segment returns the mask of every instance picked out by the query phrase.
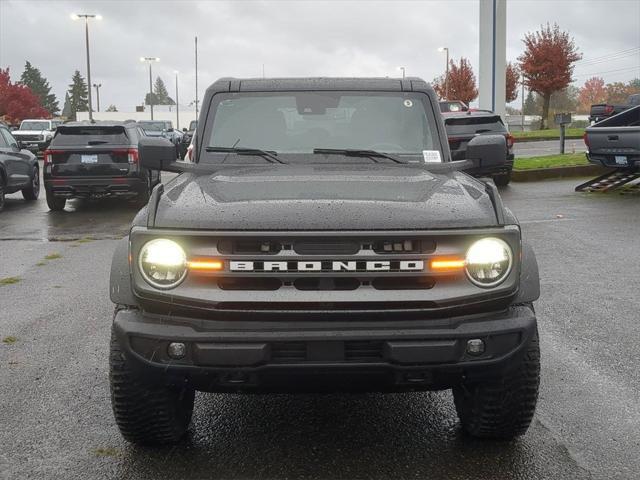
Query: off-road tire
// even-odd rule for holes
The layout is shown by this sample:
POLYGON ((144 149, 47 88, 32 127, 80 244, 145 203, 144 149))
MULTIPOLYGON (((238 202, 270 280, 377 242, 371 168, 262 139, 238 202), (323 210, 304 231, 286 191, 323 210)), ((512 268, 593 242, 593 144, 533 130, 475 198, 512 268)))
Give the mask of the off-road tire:
POLYGON ((484 438, 511 439, 526 433, 534 414, 538 395, 540 363, 539 339, 537 329, 518 366, 512 369, 501 378, 483 383, 469 384, 465 383, 453 389, 455 406, 464 432, 474 437, 484 438))
POLYGON ((493 176, 493 179, 496 186, 502 187, 506 186, 510 183, 511 179, 511 172, 509 171, 510 172, 498 174, 493 176))
POLYGON ((30 184, 26 189, 22 189, 22 194, 25 200, 32 201, 37 200, 39 195, 40 189, 40 184, 39 169, 36 165, 33 169, 30 184))
POLYGON ((141 189, 136 198, 136 202, 140 207, 144 207, 148 202, 150 198, 152 189, 153 189, 150 172, 145 179, 145 186, 141 189))
POLYGON ((123 437, 129 442, 148 445, 160 445, 177 443, 184 436, 190 423, 193 410, 195 391, 189 388, 173 388, 161 385, 154 385, 140 379, 132 370, 112 331, 110 351, 110 385, 112 406, 116 422, 123 437))
POLYGON ((48 206, 51 211, 61 211, 65 208, 66 202, 66 198, 62 197, 57 197, 52 194, 48 189, 46 192, 46 201, 48 206))

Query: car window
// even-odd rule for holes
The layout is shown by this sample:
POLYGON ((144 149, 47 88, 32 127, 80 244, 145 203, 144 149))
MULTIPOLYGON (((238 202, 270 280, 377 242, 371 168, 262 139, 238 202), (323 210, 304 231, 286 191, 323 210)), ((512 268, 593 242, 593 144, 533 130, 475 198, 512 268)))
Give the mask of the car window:
POLYGON ((446 131, 448 135, 463 135, 489 132, 506 133, 507 130, 499 115, 479 116, 470 115, 470 116, 447 118, 445 120, 446 131))
POLYGON ((9 147, 9 144, 8 139, 10 135, 8 131, 7 132, 5 128, 0 128, 0 148, 5 148, 9 147))
POLYGON ((57 129, 56 134, 51 143, 52 146, 68 146, 89 145, 93 144, 98 145, 102 144, 109 145, 128 145, 130 142, 124 127, 115 125, 117 126, 61 126, 57 129))
POLYGON ((50 123, 47 121, 23 121, 20 126, 20 130, 30 130, 34 131, 49 130, 50 128, 50 123))
POLYGON ((14 137, 5 129, 3 129, 2 132, 8 147, 13 147, 18 148, 18 143, 14 137))
POLYGON ((280 153, 312 153, 316 148, 343 149, 367 149, 391 153, 422 154, 422 150, 439 150, 433 111, 426 96, 412 92, 354 92, 315 91, 311 92, 279 92, 233 93, 216 95, 218 101, 216 105, 212 128, 208 126, 206 145, 210 147, 231 147, 236 146, 274 150, 280 153))

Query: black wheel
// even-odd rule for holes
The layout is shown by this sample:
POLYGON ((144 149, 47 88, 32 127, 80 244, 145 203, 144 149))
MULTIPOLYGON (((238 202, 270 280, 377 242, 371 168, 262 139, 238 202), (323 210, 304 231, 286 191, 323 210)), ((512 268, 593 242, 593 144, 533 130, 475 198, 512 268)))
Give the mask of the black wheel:
POLYGON ((493 177, 494 182, 496 186, 502 187, 506 186, 510 183, 511 179, 511 172, 509 171, 510 172, 498 174, 493 177))
POLYGON ((22 190, 22 194, 25 200, 32 201, 37 200, 39 195, 40 189, 40 182, 39 169, 37 166, 33 168, 31 180, 30 185, 26 188, 22 190))
POLYGON ((55 197, 48 189, 46 192, 46 198, 47 204, 50 210, 55 211, 61 211, 65 208, 66 202, 66 198, 62 197, 55 197))
POLYGON ((478 384, 463 384, 453 389, 454 400, 459 419, 465 432, 471 436, 483 438, 511 439, 526 432, 532 420, 535 410, 538 394, 540 367, 540 358, 538 334, 537 329, 519 365, 501 378, 496 380, 478 384))
POLYGON ((129 364, 112 331, 110 351, 110 385, 112 406, 116 422, 122 435, 127 441, 138 444, 151 444, 156 445, 171 444, 180 440, 185 434, 190 423, 193 410, 195 390, 185 387, 181 389, 147 383, 143 381, 131 371, 129 364))
POLYGON ((153 186, 152 185, 151 178, 150 174, 145 176, 145 184, 142 189, 139 193, 137 199, 136 197, 136 202, 141 206, 145 206, 148 202, 150 197, 153 186))
POLYGON ((4 180, 2 176, 0 174, 0 210, 1 212, 4 208, 5 204, 5 195, 4 180))

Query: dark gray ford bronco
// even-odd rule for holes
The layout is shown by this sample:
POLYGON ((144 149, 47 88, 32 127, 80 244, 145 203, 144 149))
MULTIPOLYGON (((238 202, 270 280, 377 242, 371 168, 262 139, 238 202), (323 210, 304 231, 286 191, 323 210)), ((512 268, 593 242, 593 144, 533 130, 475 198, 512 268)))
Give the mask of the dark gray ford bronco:
POLYGON ((504 162, 507 151, 504 135, 479 136, 468 143, 466 160, 452 161, 436 94, 421 79, 224 79, 208 88, 197 125, 192 162, 175 162, 175 147, 165 139, 143 138, 138 147, 143 168, 181 173, 166 184, 155 186, 148 205, 136 216, 129 235, 116 249, 111 270, 111 299, 116 305, 111 341, 110 374, 113 410, 122 435, 131 442, 160 444, 178 441, 189 427, 196 392, 401 391, 452 389, 463 431, 478 437, 511 438, 526 432, 535 410, 539 379, 539 344, 533 303, 539 296, 538 269, 533 251, 523 242, 517 219, 503 205, 494 185, 470 177, 462 170, 504 162))

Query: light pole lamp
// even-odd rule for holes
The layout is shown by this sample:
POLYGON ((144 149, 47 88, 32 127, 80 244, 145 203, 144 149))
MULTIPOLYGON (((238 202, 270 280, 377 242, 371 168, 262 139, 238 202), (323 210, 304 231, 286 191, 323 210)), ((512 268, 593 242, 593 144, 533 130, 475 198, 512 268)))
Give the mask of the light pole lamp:
POLYGON ((85 23, 85 34, 86 52, 87 74, 88 96, 89 118, 92 122, 93 119, 92 106, 91 82, 90 63, 89 38, 89 19, 102 20, 102 16, 95 14, 71 14, 71 19, 78 20, 84 17, 85 23))
POLYGON ((152 63, 161 61, 158 57, 140 57, 140 62, 147 62, 149 66, 149 100, 151 120, 154 120, 153 113, 153 96, 152 73, 152 63))
POLYGON ((438 48, 439 53, 440 52, 446 52, 446 59, 445 80, 445 100, 448 100, 449 84, 448 78, 449 74, 449 48, 447 47, 442 47, 438 48))
POLYGON ((102 86, 102 85, 98 83, 99 84, 93 84, 93 86, 96 90, 97 109, 97 112, 100 112, 100 97, 99 90, 102 86))
POLYGON ((405 79, 405 68, 404 66, 401 66, 397 67, 397 68, 402 71, 402 78, 405 79))
POLYGON ((175 79, 175 91, 176 97, 175 101, 176 105, 176 128, 180 131, 179 114, 179 94, 178 79, 179 71, 175 70, 174 69, 175 79))

